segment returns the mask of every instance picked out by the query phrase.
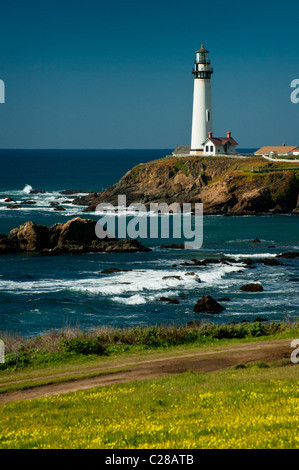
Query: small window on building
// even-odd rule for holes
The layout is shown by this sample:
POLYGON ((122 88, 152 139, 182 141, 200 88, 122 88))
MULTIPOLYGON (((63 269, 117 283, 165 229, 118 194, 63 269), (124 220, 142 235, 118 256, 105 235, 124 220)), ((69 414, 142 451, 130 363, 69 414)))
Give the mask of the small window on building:
POLYGON ((209 146, 207 144, 206 148, 206 152, 210 151, 209 150, 209 146))
POLYGON ((213 146, 210 146, 210 150, 212 153, 214 149, 213 146))
POLYGON ((206 110, 206 119, 208 123, 210 120, 210 111, 208 110, 206 110))

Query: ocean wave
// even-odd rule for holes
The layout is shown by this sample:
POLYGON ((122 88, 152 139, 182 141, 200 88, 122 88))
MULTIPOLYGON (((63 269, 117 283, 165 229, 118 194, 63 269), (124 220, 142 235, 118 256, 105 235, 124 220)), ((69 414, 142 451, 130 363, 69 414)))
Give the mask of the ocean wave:
POLYGON ((114 297, 114 301, 127 305, 139 305, 146 304, 147 302, 147 301, 143 296, 139 294, 136 294, 130 297, 114 297))
POLYGON ((278 255, 275 253, 257 253, 251 254, 253 253, 245 254, 231 254, 225 253, 224 256, 234 258, 238 260, 238 259, 249 258, 266 258, 275 257, 278 255))
POLYGON ((23 193, 27 194, 31 194, 30 193, 33 189, 31 185, 28 184, 27 183, 23 189, 23 193))
POLYGON ((65 290, 72 292, 79 292, 94 295, 107 296, 113 300, 118 296, 125 296, 121 298, 126 298, 127 294, 135 295, 139 294, 147 295, 149 300, 153 300, 168 291, 168 295, 176 295, 181 291, 188 291, 202 288, 202 282, 206 286, 227 286, 224 277, 229 273, 242 269, 238 266, 220 265, 222 266, 211 266, 197 272, 193 275, 185 275, 187 270, 159 270, 149 269, 128 271, 106 276, 100 274, 96 277, 89 277, 74 280, 64 279, 24 280, 17 281, 0 279, 0 292, 11 293, 15 295, 21 294, 30 295, 35 294, 61 292, 65 290), (201 283, 197 282, 200 276, 201 283))

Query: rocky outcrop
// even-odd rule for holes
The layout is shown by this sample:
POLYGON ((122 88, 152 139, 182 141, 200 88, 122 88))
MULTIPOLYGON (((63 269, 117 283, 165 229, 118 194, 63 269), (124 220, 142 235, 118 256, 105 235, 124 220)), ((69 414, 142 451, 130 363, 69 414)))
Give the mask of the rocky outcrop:
POLYGON ((185 249, 185 248, 184 244, 180 243, 176 243, 178 244, 162 245, 159 247, 162 249, 185 249))
POLYGON ((41 189, 37 190, 32 190, 34 189, 30 190, 29 194, 45 194, 46 192, 46 191, 41 189))
POLYGON ((148 208, 151 202, 159 203, 164 202, 170 204, 175 202, 181 204, 190 202, 193 206, 197 202, 203 202, 204 214, 242 215, 246 214, 291 212, 295 213, 298 205, 299 179, 299 171, 282 171, 283 164, 277 163, 269 169, 264 159, 257 157, 244 159, 219 157, 195 157, 185 158, 167 157, 162 159, 138 165, 124 175, 118 182, 101 193, 89 194, 83 197, 78 197, 74 200, 75 204, 89 205, 85 211, 94 211, 98 203, 110 203, 117 207, 118 195, 126 195, 127 203, 139 202, 144 204, 148 208), (260 168, 258 172, 251 171, 260 168))
POLYGON ((14 245, 19 247, 21 251, 26 251, 30 252, 39 251, 49 246, 49 228, 32 222, 26 222, 25 224, 11 230, 8 236, 8 240, 14 244, 14 245))
POLYGON ((101 271, 102 274, 110 274, 114 273, 125 272, 132 271, 132 269, 121 269, 112 267, 101 271))
POLYGON ((169 304, 179 304, 179 300, 176 298, 161 297, 159 300, 159 301, 171 303, 169 304))
POLYGON ((194 307, 194 312, 197 313, 207 313, 216 314, 221 312, 226 309, 225 308, 217 302, 214 298, 209 295, 206 295, 199 299, 194 307))
POLYGON ((292 259, 299 258, 299 251, 295 251, 297 252, 288 252, 282 253, 278 255, 276 256, 280 258, 292 259))
POLYGON ((240 289, 240 290, 250 292, 259 292, 264 290, 262 285, 258 283, 251 283, 249 284, 243 285, 240 289))
POLYGON ((105 252, 111 252, 118 253, 129 252, 152 251, 145 247, 137 240, 126 239, 120 240, 113 238, 97 239, 95 232, 96 221, 92 219, 86 219, 78 217, 65 223, 58 223, 50 227, 37 224, 31 222, 27 222, 19 227, 11 230, 8 236, 1 236, 0 241, 0 254, 23 252, 37 252, 46 255, 53 255, 66 253, 105 252))

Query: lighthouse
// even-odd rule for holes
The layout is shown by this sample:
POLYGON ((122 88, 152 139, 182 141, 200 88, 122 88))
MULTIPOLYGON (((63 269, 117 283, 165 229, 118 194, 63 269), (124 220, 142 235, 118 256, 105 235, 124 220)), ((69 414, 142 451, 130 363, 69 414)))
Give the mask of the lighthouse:
POLYGON ((171 154, 177 157, 204 156, 203 157, 229 155, 239 155, 235 148, 239 145, 232 136, 230 131, 226 132, 226 137, 213 137, 212 103, 211 92, 211 77, 213 70, 210 65, 209 55, 209 51, 202 46, 196 53, 196 59, 194 62, 194 67, 192 72, 194 75, 194 83, 193 106, 192 125, 191 146, 178 146, 171 154))
POLYGON ((212 113, 211 78, 213 71, 210 65, 209 51, 205 49, 203 45, 196 53, 196 59, 194 62, 194 67, 192 72, 194 76, 193 113, 192 120, 191 154, 201 154, 204 150, 204 143, 208 136, 212 134, 213 130, 212 113))

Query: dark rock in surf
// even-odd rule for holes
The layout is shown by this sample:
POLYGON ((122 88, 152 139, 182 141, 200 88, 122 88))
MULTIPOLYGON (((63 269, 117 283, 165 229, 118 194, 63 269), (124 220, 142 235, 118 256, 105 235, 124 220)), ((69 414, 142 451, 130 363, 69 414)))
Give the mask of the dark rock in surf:
POLYGON ((173 276, 169 275, 171 276, 165 276, 161 278, 164 280, 171 279, 182 280, 181 276, 171 275, 173 276))
POLYGON ((299 251, 294 251, 296 252, 288 252, 277 255, 276 257, 280 258, 293 259, 298 258, 299 256, 299 251))
POLYGON ((113 268, 108 268, 104 270, 101 271, 102 274, 108 274, 121 272, 125 272, 132 271, 132 269, 120 269, 112 267, 113 268))
POLYGON ((277 266, 282 264, 276 259, 274 258, 264 258, 266 259, 258 260, 257 259, 257 263, 262 263, 266 266, 277 266))
POLYGON ((11 204, 6 206, 8 210, 9 209, 17 209, 21 208, 21 206, 17 204, 11 204))
POLYGON ((66 195, 71 195, 88 193, 88 191, 78 190, 63 190, 59 192, 59 194, 66 195))
POLYGON ((11 230, 7 238, 22 251, 35 252, 49 247, 49 231, 48 227, 33 223, 34 222, 26 222, 25 224, 11 230))
POLYGON ((262 285, 258 283, 248 283, 250 284, 243 285, 240 289, 240 290, 248 292, 259 292, 264 290, 262 285))
POLYGON ((105 252, 122 253, 127 252, 131 253, 152 251, 144 246, 138 240, 107 238, 101 239, 97 238, 95 231, 96 221, 92 219, 85 219, 78 217, 68 221, 64 224, 58 223, 50 227, 28 222, 18 227, 11 230, 8 236, 3 237, 0 241, 0 254, 22 252, 38 252, 44 255, 56 255, 64 253, 71 253, 76 254, 92 252, 105 252))
POLYGON ((162 297, 158 300, 160 301, 167 302, 173 304, 179 304, 179 302, 177 298, 170 298, 166 297, 162 297))
POLYGON ((217 302, 214 298, 209 295, 201 296, 203 297, 199 300, 198 300, 194 307, 194 312, 197 313, 207 313, 216 314, 221 312, 226 309, 225 308, 217 302))
POLYGON ((180 243, 177 244, 163 245, 160 246, 161 249, 185 249, 184 244, 180 243))

